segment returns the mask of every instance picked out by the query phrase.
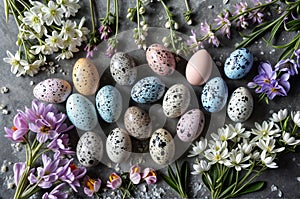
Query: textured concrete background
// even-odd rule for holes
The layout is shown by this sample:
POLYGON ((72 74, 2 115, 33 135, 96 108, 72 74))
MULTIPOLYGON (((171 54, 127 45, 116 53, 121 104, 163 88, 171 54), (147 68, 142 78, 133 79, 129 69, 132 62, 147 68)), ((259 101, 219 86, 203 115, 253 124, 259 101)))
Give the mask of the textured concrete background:
MULTIPOLYGON (((0 87, 5 86, 9 88, 9 94, 0 94, 0 103, 7 105, 7 108, 10 112, 9 116, 0 114, 0 165, 9 162, 25 161, 25 154, 24 150, 18 152, 11 146, 12 142, 5 138, 3 128, 12 124, 13 118, 18 109, 24 110, 24 106, 30 106, 34 97, 32 93, 33 86, 30 85, 30 81, 37 83, 49 77, 55 77, 65 79, 71 82, 71 74, 73 65, 78 58, 86 56, 84 52, 77 53, 73 59, 59 62, 60 67, 56 73, 49 76, 43 71, 33 78, 25 77, 15 77, 10 71, 10 66, 3 62, 2 58, 6 56, 6 49, 14 53, 17 49, 15 43, 18 32, 12 17, 6 25, 3 6, 3 0, 0 3, 0 36, 1 40, 0 57, 0 87), (66 74, 62 74, 59 69, 63 69, 66 74)), ((280 198, 280 190, 285 198, 300 198, 299 182, 296 179, 300 174, 299 168, 300 162, 299 152, 293 154, 287 154, 278 161, 279 169, 269 170, 262 175, 261 179, 267 181, 267 185, 263 191, 244 196, 247 198, 280 198), (270 188, 276 186, 278 190, 272 192, 270 188)), ((211 54, 215 62, 221 63, 219 68, 229 87, 229 95, 239 86, 245 86, 253 77, 256 73, 256 68, 259 61, 265 61, 269 60, 272 64, 275 64, 280 53, 279 51, 273 51, 262 42, 258 41, 249 47, 255 57, 255 62, 253 68, 246 78, 239 80, 230 80, 224 76, 222 68, 225 60, 234 49, 234 45, 241 40, 236 31, 232 36, 232 40, 221 39, 222 46, 218 48, 214 48, 210 46, 206 48, 211 54)), ((193 16, 193 26, 187 26, 181 14, 185 9, 184 0, 166 1, 174 13, 175 20, 179 22, 180 26, 179 32, 189 35, 191 28, 199 30, 199 23, 205 20, 210 22, 215 18, 220 11, 239 1, 230 0, 229 4, 224 5, 221 0, 190 0, 189 4, 194 11, 193 16)), ((300 110, 299 102, 299 95, 300 89, 298 79, 298 75, 291 80, 291 88, 288 97, 277 98, 267 106, 263 103, 257 103, 258 99, 254 94, 255 106, 254 111, 251 117, 245 124, 246 127, 252 127, 255 121, 260 122, 269 117, 271 112, 284 108, 291 110, 300 110)), ((155 2, 146 6, 146 18, 149 25, 155 27, 164 27, 166 19, 160 3, 155 2)), ((161 180, 157 185, 148 187, 148 196, 156 199, 158 193, 162 198, 174 198, 179 196, 174 192, 161 180)), ((127 8, 135 6, 135 1, 120 0, 120 31, 131 30, 136 24, 126 19, 127 12, 127 8)), ((191 197, 200 198, 209 197, 209 194, 202 183, 200 176, 191 176, 189 184, 191 197)), ((7 189, 7 180, 12 174, 12 165, 8 165, 8 172, 0 173, 0 198, 7 199, 12 198, 15 189, 7 189)), ((90 175, 100 176, 103 180, 107 179, 108 173, 112 170, 100 165, 88 171, 90 175)), ((88 1, 84 0, 80 2, 82 6, 78 16, 85 16, 90 19, 89 14, 88 1)), ((98 17, 102 17, 105 15, 106 1, 97 1, 97 7, 98 17)), ((70 194, 70 198, 86 198, 82 192, 70 194)), ((118 193, 109 192, 103 193, 103 197, 115 197, 118 193)), ((277 40, 288 39, 291 35, 281 35, 277 40)), ((141 198, 145 198, 145 193, 138 191, 137 197, 141 198)), ((60 110, 64 110, 64 103, 57 106, 60 110)), ((76 132, 74 132, 75 137, 73 143, 76 147, 76 132)), ((89 19, 85 25, 91 27, 89 19)), ((231 122, 228 118, 224 118, 228 124, 231 122)), ((221 127, 224 123, 221 124, 217 123, 216 126, 221 127)), ((192 159, 187 159, 191 162, 195 161, 192 159)))

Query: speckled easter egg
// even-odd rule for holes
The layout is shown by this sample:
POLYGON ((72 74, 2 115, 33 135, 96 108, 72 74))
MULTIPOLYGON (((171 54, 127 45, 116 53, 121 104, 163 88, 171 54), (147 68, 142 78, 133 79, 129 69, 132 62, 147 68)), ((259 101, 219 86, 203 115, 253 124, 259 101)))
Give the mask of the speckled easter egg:
POLYGON ((242 49, 238 49, 232 52, 228 58, 226 60, 224 66, 224 71, 227 77, 231 79, 240 79, 244 77, 250 70, 253 64, 253 55, 249 50, 245 48, 240 48, 242 49))
POLYGON ((133 59, 127 54, 123 52, 116 52, 111 59, 110 66, 110 71, 113 78, 118 84, 123 85, 129 85, 133 84, 136 78, 137 74, 137 68, 135 67, 135 63, 133 59))
POLYGON ((129 157, 131 153, 132 147, 132 145, 130 137, 127 131, 121 128, 115 128, 115 129, 111 131, 107 138, 106 145, 106 149, 108 156, 110 159, 112 161, 116 163, 121 163, 127 160, 129 157))
POLYGON ((85 132, 80 138, 77 144, 76 151, 77 158, 80 163, 84 166, 87 167, 91 167, 96 165, 101 161, 103 154, 103 144, 100 136, 97 134, 93 132, 85 132))
POLYGON ((99 90, 96 96, 96 106, 99 113, 103 120, 109 123, 111 123, 117 121, 121 114, 122 110, 122 97, 119 91, 114 87, 110 85, 106 85, 99 90))
POLYGON ((213 66, 213 61, 210 55, 205 49, 201 49, 194 54, 192 56, 189 60, 186 67, 186 77, 188 82, 192 85, 202 85, 206 82, 207 82, 211 74, 213 66))
POLYGON ((96 111, 95 107, 91 101, 89 99, 82 95, 77 93, 73 93, 75 94, 70 95, 66 103, 66 110, 68 117, 73 124, 78 128, 82 130, 87 131, 91 130, 97 126, 98 120, 96 111))
POLYGON ((192 142, 200 135, 203 130, 205 123, 205 117, 203 113, 200 109, 192 109, 185 113, 180 119, 177 124, 177 134, 180 140, 181 140, 184 142, 192 142))
POLYGON ((98 86, 100 78, 98 71, 96 67, 89 59, 85 58, 81 58, 76 61, 76 62, 73 68, 73 70, 72 77, 74 86, 79 93, 86 96, 95 94, 98 88, 98 86))
POLYGON ((239 87, 233 92, 229 100, 227 108, 227 113, 230 119, 235 122, 243 122, 247 120, 251 115, 253 111, 253 98, 250 92, 247 88, 243 87, 239 87))
POLYGON ((176 84, 172 86, 168 89, 168 90, 164 96, 162 106, 164 113, 167 117, 171 118, 175 118, 183 114, 187 109, 190 103, 190 94, 189 90, 185 85, 181 84, 176 84))
POLYGON ((157 101, 163 96, 165 89, 165 84, 158 78, 154 76, 149 76, 151 77, 146 77, 138 81, 133 87, 131 91, 131 96, 134 101, 138 103, 151 103, 157 101))
POLYGON ((149 151, 153 161, 160 165, 165 165, 171 162, 175 154, 175 144, 172 136, 167 130, 160 128, 155 131, 151 137, 149 147, 149 151))
POLYGON ((66 81, 62 79, 55 78, 51 78, 40 82, 34 87, 33 91, 33 95, 38 99, 46 102, 53 103, 60 103, 65 101, 71 93, 71 85, 66 81))
POLYGON ((201 97, 201 101, 203 106, 205 110, 212 113, 220 111, 226 104, 228 96, 228 88, 226 82, 220 77, 215 77, 207 82, 202 91, 201 97))
POLYGON ((162 45, 158 44, 153 44, 147 49, 146 54, 146 58, 149 65, 152 70, 159 75, 164 76, 172 74, 174 72, 176 65, 175 59, 174 56, 171 51, 170 52, 167 48, 162 45))
POLYGON ((146 139, 150 137, 152 132, 152 124, 151 119, 148 113, 142 109, 136 106, 132 106, 127 109, 124 116, 124 123, 125 127, 130 135, 138 139, 142 139, 140 140, 146 139))

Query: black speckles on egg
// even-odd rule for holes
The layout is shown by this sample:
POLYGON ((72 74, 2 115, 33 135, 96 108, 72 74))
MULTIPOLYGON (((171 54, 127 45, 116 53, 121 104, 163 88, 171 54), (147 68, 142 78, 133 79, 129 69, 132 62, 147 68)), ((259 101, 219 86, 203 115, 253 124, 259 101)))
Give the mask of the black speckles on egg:
POLYGON ((121 85, 129 85, 133 84, 136 78, 137 74, 137 68, 135 67, 135 63, 133 59, 127 54, 123 52, 119 52, 115 53, 111 60, 110 65, 110 71, 112 76, 117 83, 121 85))
POLYGON ((121 163, 127 160, 129 157, 132 150, 132 145, 130 137, 127 131, 121 128, 116 128, 108 135, 106 143, 106 148, 107 154, 111 161, 115 162, 116 163, 121 163))

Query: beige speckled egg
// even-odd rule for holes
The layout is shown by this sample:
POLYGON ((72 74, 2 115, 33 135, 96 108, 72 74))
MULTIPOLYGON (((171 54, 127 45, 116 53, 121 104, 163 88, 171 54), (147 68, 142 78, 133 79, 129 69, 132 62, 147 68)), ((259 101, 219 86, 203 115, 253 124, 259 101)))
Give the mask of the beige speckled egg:
POLYGON ((146 139, 150 137, 152 132, 152 124, 151 119, 148 113, 139 107, 133 106, 127 109, 124 116, 124 123, 125 127, 130 135, 138 139, 142 139, 140 140, 146 139))
POLYGON ((81 58, 76 61, 76 62, 73 68, 73 73, 72 75, 73 83, 77 91, 83 95, 87 95, 86 96, 95 94, 96 90, 97 91, 100 78, 96 67, 89 59, 85 58, 81 58))
POLYGON ((163 100, 162 107, 165 115, 170 118, 175 118, 183 114, 187 109, 190 103, 190 93, 188 88, 183 84, 176 84, 172 86, 171 86, 166 93, 163 100))
POLYGON ((129 157, 131 153, 132 147, 132 143, 129 135, 127 131, 121 128, 114 128, 110 133, 107 138, 106 144, 106 148, 107 154, 110 160, 116 163, 121 163, 127 160, 129 157))
POLYGON ((205 49, 201 49, 194 54, 192 56, 189 60, 186 67, 186 77, 188 81, 191 85, 201 85, 208 81, 209 78, 211 74, 213 65, 213 61, 210 55, 205 49))
POLYGON ((51 78, 40 82, 34 87, 33 91, 33 95, 38 99, 46 102, 53 103, 60 103, 65 101, 70 94, 71 92, 71 86, 66 80, 55 78, 51 78))
POLYGON ((149 147, 150 154, 152 158, 157 164, 161 165, 165 165, 171 162, 174 157, 175 153, 175 144, 172 136, 167 130, 160 128, 155 131, 151 137, 149 147))

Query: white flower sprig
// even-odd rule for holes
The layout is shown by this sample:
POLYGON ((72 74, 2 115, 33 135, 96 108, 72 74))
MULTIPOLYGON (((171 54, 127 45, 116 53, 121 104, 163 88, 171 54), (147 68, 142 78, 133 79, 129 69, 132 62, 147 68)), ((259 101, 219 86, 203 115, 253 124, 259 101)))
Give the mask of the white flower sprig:
POLYGON ((17 6, 15 1, 11 0, 5 0, 5 7, 6 19, 8 23, 9 12, 12 14, 18 27, 18 39, 16 43, 19 48, 17 52, 13 55, 10 51, 7 51, 7 57, 2 60, 11 65, 11 72, 17 76, 26 75, 32 76, 38 73, 41 66, 45 65, 46 61, 46 55, 50 55, 57 52, 56 60, 65 59, 69 59, 73 57, 73 53, 79 51, 78 47, 81 46, 81 42, 86 41, 86 36, 90 30, 83 26, 85 20, 84 16, 78 23, 69 19, 71 16, 75 16, 80 7, 79 0, 61 0, 53 1, 49 0, 43 1, 44 3, 37 1, 30 1, 18 0, 22 7, 17 6))
POLYGON ((216 133, 211 134, 211 139, 202 138, 197 142, 193 146, 188 157, 197 157, 191 173, 195 175, 202 174, 203 181, 211 192, 212 198, 228 198, 235 197, 244 193, 248 193, 260 190, 265 183, 261 181, 253 182, 255 178, 259 176, 263 171, 269 168, 277 168, 278 166, 275 161, 281 153, 295 150, 296 146, 300 143, 300 133, 297 131, 300 123, 300 111, 292 112, 289 116, 287 108, 276 113, 273 113, 271 118, 267 121, 263 121, 262 124, 255 123, 255 128, 248 131, 242 127, 242 123, 237 123, 235 126, 231 124, 219 129, 216 133))

